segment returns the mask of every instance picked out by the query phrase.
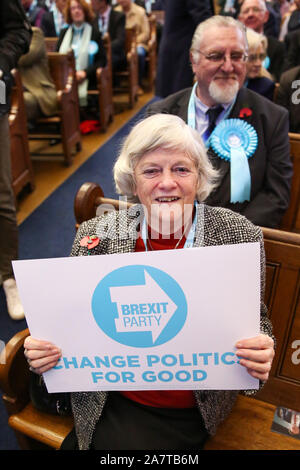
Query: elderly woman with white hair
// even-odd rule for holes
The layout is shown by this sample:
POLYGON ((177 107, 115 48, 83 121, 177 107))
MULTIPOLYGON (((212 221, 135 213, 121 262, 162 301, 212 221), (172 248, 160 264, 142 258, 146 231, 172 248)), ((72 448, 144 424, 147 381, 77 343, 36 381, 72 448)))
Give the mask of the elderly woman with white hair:
MULTIPOLYGON (((191 247, 259 242, 261 249, 261 299, 263 299, 265 263, 262 232, 244 217, 227 209, 206 206, 203 202, 216 184, 217 176, 208 159, 201 137, 177 116, 158 113, 138 123, 126 138, 114 168, 114 176, 118 192, 137 203, 126 209, 100 216, 83 223, 78 230, 71 252, 71 256, 86 256, 88 249, 80 243, 84 237, 102 234, 100 241, 89 254, 97 255, 171 249, 188 249, 186 242, 193 233, 191 247)), ((62 445, 62 449, 131 450, 150 450, 201 449, 209 435, 214 435, 219 424, 229 414, 239 391, 223 390, 171 390, 148 390, 146 391, 97 392, 71 393, 71 402, 75 426, 62 445)), ((261 384, 267 380, 274 354, 271 324, 267 318, 265 306, 261 300, 261 333, 256 337, 240 339, 236 346, 241 365, 245 367, 250 375, 259 379, 261 384)), ((62 353, 54 344, 30 337, 25 340, 25 355, 34 374, 41 374, 55 366, 62 353)), ((197 266, 194 271, 186 275, 197 276, 197 266)), ((255 393, 251 390, 243 393, 255 393)))
POLYGON ((245 86, 250 89, 273 101, 275 85, 274 79, 267 69, 269 59, 267 56, 267 38, 262 34, 256 32, 249 28, 246 31, 248 46, 248 59, 246 63, 246 68, 247 72, 246 77, 245 86))

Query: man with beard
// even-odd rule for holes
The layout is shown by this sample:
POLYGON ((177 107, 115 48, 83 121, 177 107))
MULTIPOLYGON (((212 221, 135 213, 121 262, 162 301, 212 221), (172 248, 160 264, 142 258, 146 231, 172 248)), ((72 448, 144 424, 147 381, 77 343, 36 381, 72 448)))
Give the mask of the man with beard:
POLYGON ((242 214, 255 224, 274 228, 279 227, 281 219, 289 204, 290 189, 292 174, 292 166, 290 158, 288 132, 289 128, 288 113, 282 108, 243 86, 246 77, 247 41, 243 25, 231 17, 216 15, 201 23, 196 29, 190 50, 192 67, 196 80, 193 88, 185 89, 149 106, 146 114, 165 113, 178 115, 199 132, 206 143, 209 156, 220 177, 213 192, 205 202, 209 205, 226 207, 242 214))

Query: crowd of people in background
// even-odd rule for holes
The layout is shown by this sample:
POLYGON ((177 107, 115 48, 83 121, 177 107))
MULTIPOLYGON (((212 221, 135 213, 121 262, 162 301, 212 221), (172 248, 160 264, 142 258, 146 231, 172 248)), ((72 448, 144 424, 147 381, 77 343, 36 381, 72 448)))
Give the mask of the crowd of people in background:
MULTIPOLYGON (((163 98, 175 92, 190 86, 194 79, 189 56, 189 49, 192 37, 197 25, 215 13, 216 2, 208 0, 201 2, 181 2, 185 10, 179 10, 179 4, 166 0, 34 0, 22 0, 23 7, 32 26, 41 31, 34 30, 34 40, 38 35, 39 39, 32 42, 30 53, 19 62, 25 82, 31 66, 45 78, 37 84, 37 80, 33 91, 32 83, 25 85, 26 91, 25 100, 30 122, 40 115, 50 116, 56 107, 51 78, 47 69, 46 51, 41 34, 45 37, 57 37, 57 51, 64 51, 72 46, 75 55, 80 101, 81 105, 87 105, 86 89, 96 88, 96 69, 106 65, 106 56, 103 44, 103 35, 108 32, 111 43, 113 73, 126 68, 125 38, 125 27, 135 28, 137 37, 137 46, 139 73, 139 95, 143 95, 147 49, 150 33, 149 16, 153 10, 164 10, 165 18, 163 27, 157 23, 159 41, 156 86, 156 95, 163 98), (35 52, 38 43, 39 53, 35 52)), ((248 57, 247 74, 244 86, 274 101, 288 109, 290 117, 290 132, 300 132, 300 118, 296 116, 293 83, 300 77, 300 0, 279 0, 275 1, 255 0, 218 0, 218 8, 221 15, 234 17, 245 25, 251 52, 248 57)))

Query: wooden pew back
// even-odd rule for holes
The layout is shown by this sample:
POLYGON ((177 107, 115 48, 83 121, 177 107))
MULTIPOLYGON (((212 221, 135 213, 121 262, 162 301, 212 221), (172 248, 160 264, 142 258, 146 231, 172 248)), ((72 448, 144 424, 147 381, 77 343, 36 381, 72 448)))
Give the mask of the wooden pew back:
MULTIPOLYGON (((58 107, 58 111, 57 115, 49 117, 42 117, 36 121, 43 128, 43 132, 39 132, 31 133, 29 137, 32 140, 42 140, 61 139, 63 148, 62 159, 66 165, 71 165, 74 154, 74 147, 78 152, 82 147, 80 125, 78 91, 76 77, 75 59, 73 51, 70 49, 67 53, 51 52, 47 53, 48 57, 49 69, 56 88, 58 107)), ((32 153, 32 155, 42 156, 41 152, 36 154, 32 153)), ((47 157, 51 154, 47 151, 47 157)))
POLYGON ((300 232, 300 134, 293 133, 289 133, 289 137, 291 150, 291 157, 293 164, 293 175, 292 182, 290 203, 289 207, 284 216, 282 220, 280 228, 285 231, 300 232))
POLYGON ((121 71, 115 72, 115 75, 119 81, 120 85, 114 87, 114 93, 124 93, 126 90, 128 94, 128 103, 130 108, 133 108, 135 103, 138 98, 138 63, 137 48, 136 35, 135 28, 125 28, 125 47, 127 64, 126 65, 126 69, 121 71), (125 80, 126 85, 124 88, 123 82, 125 80))
POLYGON ((10 136, 12 180, 12 185, 15 197, 15 199, 22 190, 24 186, 28 185, 32 191, 35 187, 34 174, 29 152, 29 147, 27 125, 27 120, 25 104, 23 94, 23 88, 21 76, 18 70, 14 69, 12 72, 14 79, 14 85, 11 94, 11 107, 8 119, 10 136))

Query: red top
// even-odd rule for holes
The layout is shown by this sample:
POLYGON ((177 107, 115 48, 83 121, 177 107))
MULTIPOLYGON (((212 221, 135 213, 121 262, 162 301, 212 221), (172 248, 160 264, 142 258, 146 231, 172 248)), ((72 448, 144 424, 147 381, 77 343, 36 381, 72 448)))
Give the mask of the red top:
MULTIPOLYGON (((190 408, 196 406, 194 395, 192 391, 187 391, 183 390, 177 391, 174 390, 170 391, 124 391, 119 393, 130 399, 145 405, 160 408, 190 408)), ((153 250, 172 249, 176 246, 178 239, 166 239, 160 238, 151 240, 151 245, 153 250)), ((137 240, 135 250, 137 252, 145 251, 144 242, 140 236, 137 240)), ((184 236, 177 248, 183 248, 186 240, 184 236)), ((148 244, 148 250, 152 249, 148 244)))

